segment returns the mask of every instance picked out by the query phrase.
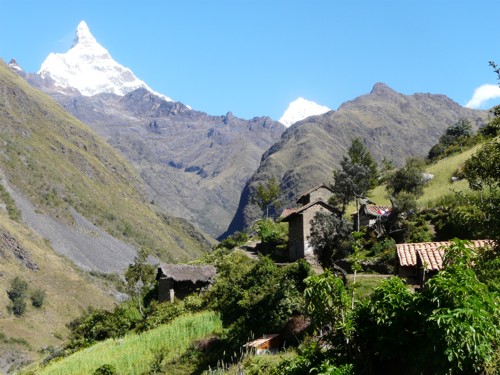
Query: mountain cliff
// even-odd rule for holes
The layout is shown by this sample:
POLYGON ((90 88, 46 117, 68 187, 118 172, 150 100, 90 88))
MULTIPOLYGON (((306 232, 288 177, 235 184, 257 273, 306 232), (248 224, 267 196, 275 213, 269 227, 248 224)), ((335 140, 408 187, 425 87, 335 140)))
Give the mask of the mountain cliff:
POLYGON ((285 127, 280 123, 266 117, 262 117, 246 120, 238 118, 229 113, 223 116, 213 116, 194 110, 179 102, 174 102, 162 95, 154 92, 128 70, 113 60, 106 49, 100 46, 90 32, 83 21, 78 28, 73 45, 67 53, 49 55, 38 74, 27 74, 14 62, 10 67, 33 85, 48 93, 67 110, 89 126, 123 154, 137 169, 147 185, 148 198, 169 214, 184 218, 197 225, 208 234, 217 237, 226 230, 236 211, 243 186, 258 166, 263 153, 278 140, 285 127))
POLYGON ((470 119, 476 129, 483 124, 488 112, 464 108, 443 95, 421 94, 405 95, 398 93, 382 83, 376 83, 370 93, 359 97, 340 106, 337 111, 332 111, 322 115, 310 117, 293 125, 283 133, 281 139, 264 154, 258 170, 250 178, 243 191, 237 213, 225 235, 248 226, 261 212, 252 201, 258 183, 263 183, 273 175, 279 180, 283 193, 281 200, 285 206, 293 206, 296 198, 299 194, 318 184, 331 182, 333 169, 338 167, 342 156, 346 154, 352 140, 357 137, 361 138, 374 157, 378 161, 385 157, 393 161, 397 166, 401 166, 408 156, 425 156, 447 127, 455 123, 461 118, 470 119))

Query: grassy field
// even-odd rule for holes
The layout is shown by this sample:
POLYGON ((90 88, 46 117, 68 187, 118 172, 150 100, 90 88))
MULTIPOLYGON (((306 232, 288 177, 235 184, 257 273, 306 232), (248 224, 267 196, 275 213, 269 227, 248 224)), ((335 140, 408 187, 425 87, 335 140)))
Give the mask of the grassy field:
POLYGON ((92 374, 96 369, 105 364, 114 366, 118 374, 142 374, 152 369, 163 360, 169 361, 183 354, 193 342, 222 329, 222 325, 218 315, 212 312, 203 312, 201 313, 181 316, 169 324, 140 334, 131 334, 119 339, 110 339, 80 351, 62 360, 50 364, 46 367, 27 370, 37 374, 65 375, 92 374))
MULTIPOLYGON (((433 174, 434 178, 424 187, 424 195, 418 199, 417 203, 419 207, 424 208, 431 206, 440 198, 450 193, 468 190, 468 184, 466 180, 461 180, 453 183, 451 179, 459 168, 462 167, 466 160, 472 156, 481 146, 477 145, 459 154, 451 156, 441 160, 434 164, 430 165, 426 168, 426 172, 433 174)), ((369 198, 378 205, 391 205, 385 185, 376 187, 369 195, 369 198)), ((348 206, 347 213, 354 213, 356 209, 354 201, 348 206)))

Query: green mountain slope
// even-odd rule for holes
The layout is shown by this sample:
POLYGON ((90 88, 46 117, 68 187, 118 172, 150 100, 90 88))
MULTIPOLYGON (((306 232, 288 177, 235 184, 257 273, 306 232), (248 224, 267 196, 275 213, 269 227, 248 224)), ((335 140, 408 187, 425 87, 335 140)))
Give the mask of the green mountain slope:
POLYGON ((164 215, 158 215, 144 197, 142 181, 138 175, 116 151, 98 137, 87 127, 66 112, 46 95, 32 88, 20 77, 10 71, 4 64, 0 64, 0 142, 2 146, 0 154, 0 167, 9 183, 33 204, 37 213, 43 213, 69 226, 75 226, 80 215, 113 236, 136 247, 150 248, 156 256, 169 261, 184 261, 198 256, 209 244, 203 236, 187 223, 164 215))
POLYGON ((65 325, 89 306, 105 308, 112 306, 116 296, 112 286, 86 272, 90 270, 121 273, 133 259, 138 248, 147 248, 161 260, 177 262, 194 259, 210 247, 209 240, 186 221, 158 213, 143 195, 143 182, 133 168, 112 148, 87 127, 67 113, 47 95, 33 88, 0 61, 0 290, 0 360, 0 371, 41 356, 41 350, 48 346, 58 346, 64 339, 67 332, 65 325), (22 317, 16 317, 9 309, 11 303, 6 292, 15 277, 20 277, 28 283, 27 308, 22 317), (47 293, 41 308, 32 307, 29 297, 37 288, 47 293))

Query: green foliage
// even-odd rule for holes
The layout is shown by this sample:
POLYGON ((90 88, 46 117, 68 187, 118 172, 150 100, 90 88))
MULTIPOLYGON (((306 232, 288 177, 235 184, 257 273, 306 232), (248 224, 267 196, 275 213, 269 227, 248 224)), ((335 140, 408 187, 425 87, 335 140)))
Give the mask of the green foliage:
POLYGON ((499 311, 497 306, 499 302, 498 292, 492 290, 478 278, 477 267, 479 263, 473 251, 466 247, 466 242, 457 240, 445 253, 445 268, 430 280, 422 293, 412 293, 400 279, 392 278, 376 289, 370 300, 359 308, 356 313, 356 331, 355 339, 362 354, 360 365, 363 373, 393 373, 405 368, 405 373, 411 374, 430 373, 463 373, 472 374, 479 373, 492 364, 495 350, 500 341, 499 311))
POLYGON ((480 150, 474 154, 471 158, 466 161, 463 172, 466 179, 468 180, 470 188, 474 190, 481 190, 487 188, 490 192, 494 189, 500 187, 500 140, 495 140, 485 143, 480 150))
POLYGON ((319 211, 312 220, 309 241, 314 250, 314 252, 322 266, 327 268, 332 266, 335 261, 347 255, 351 249, 352 238, 351 234, 352 230, 352 223, 346 220, 345 217, 329 213, 319 211))
POLYGON ((216 248, 225 248, 230 250, 247 242, 249 238, 247 233, 243 232, 237 231, 223 240, 218 244, 216 248))
POLYGON ((17 207, 14 200, 11 196, 7 191, 3 185, 0 185, 0 200, 5 204, 9 218, 15 221, 19 222, 21 219, 21 212, 17 207))
POLYGON ((16 276, 15 278, 11 280, 10 285, 10 289, 6 291, 8 296, 11 301, 15 301, 16 299, 20 299, 25 298, 28 287, 28 283, 20 277, 16 276))
POLYGON ((369 190, 373 189, 378 184, 378 173, 377 166, 371 155, 363 143, 360 138, 354 138, 348 151, 348 156, 344 156, 340 164, 342 169, 334 170, 334 180, 331 187, 333 194, 331 200, 332 204, 340 207, 341 216, 345 215, 347 205, 357 197, 363 196, 367 194, 369 190))
POLYGON ((8 307, 11 312, 15 315, 19 317, 23 315, 26 309, 26 304, 25 299, 28 287, 28 283, 20 277, 16 276, 10 283, 10 289, 7 290, 7 294, 12 303, 8 307))
POLYGON ((153 265, 147 262, 148 253, 145 249, 140 249, 132 264, 130 264, 125 274, 125 279, 127 284, 127 288, 130 295, 135 296, 138 304, 138 308, 142 316, 144 317, 142 302, 145 295, 155 286, 156 266, 153 265))
POLYGON ((300 291, 304 289, 302 277, 310 271, 307 264, 303 262, 282 268, 278 268, 268 257, 261 257, 257 262, 249 260, 245 255, 241 257, 235 254, 230 254, 217 265, 218 273, 216 283, 210 288, 206 295, 211 307, 220 313, 224 326, 229 328, 229 335, 232 339, 235 347, 243 342, 253 335, 256 336, 280 330, 290 317, 301 313, 303 306, 303 299, 300 291))
POLYGON ((276 208, 280 205, 276 201, 282 193, 280 186, 275 176, 273 176, 264 184, 266 185, 260 184, 258 185, 256 191, 256 196, 255 198, 256 202, 262 210, 266 212, 266 219, 268 216, 269 212, 269 206, 272 205, 276 208))
POLYGON ((104 364, 96 369, 93 373, 93 375, 115 375, 117 374, 116 369, 113 365, 108 364, 104 364))
POLYGON ((445 132, 440 138, 438 143, 432 147, 428 154, 427 159, 431 161, 435 161, 462 151, 464 146, 470 147, 477 143, 481 138, 472 134, 472 126, 470 120, 461 118, 457 123, 448 127, 445 132))
POLYGON ((32 307, 33 306, 37 308, 41 308, 43 305, 45 300, 46 294, 46 292, 44 290, 40 289, 35 289, 32 293, 30 298, 31 298, 32 307))
POLYGON ((490 113, 494 116, 490 120, 488 124, 487 124, 479 130, 480 133, 483 137, 488 138, 494 138, 499 135, 500 135, 500 105, 497 105, 490 110, 490 113))
POLYGON ((131 304, 124 304, 117 307, 112 311, 90 308, 78 318, 72 321, 67 325, 70 330, 69 342, 67 348, 73 350, 77 350, 91 345, 98 341, 102 341, 109 338, 116 338, 124 335, 134 328, 140 322, 142 318, 138 310, 131 304))
POLYGON ((327 270, 322 274, 310 276, 304 281, 307 287, 304 292, 304 296, 306 303, 306 311, 311 317, 317 331, 328 325, 331 325, 331 335, 342 336, 347 341, 351 335, 350 314, 350 298, 345 287, 342 279, 334 275, 327 270))
POLYGON ((378 172, 377 165, 368 149, 366 147, 363 142, 360 138, 353 139, 350 147, 348 151, 348 155, 352 164, 357 164, 366 167, 369 173, 369 189, 373 189, 377 185, 378 177, 378 172))
POLYGON ((396 196, 401 192, 405 192, 413 194, 418 197, 423 194, 423 188, 425 184, 423 174, 425 171, 425 160, 415 157, 411 157, 406 160, 405 166, 399 169, 388 183, 387 188, 392 196, 396 196))
POLYGON ((148 309, 147 314, 147 318, 141 323, 139 325, 137 329, 139 331, 144 331, 148 330, 153 329, 161 325, 166 324, 170 322, 174 319, 186 312, 185 308, 184 303, 180 302, 172 303, 165 302, 161 303, 153 300, 148 309))
POLYGON ((255 223, 253 227, 262 243, 273 246, 277 246, 287 244, 288 240, 288 225, 285 223, 276 222, 271 219, 268 218, 259 220, 255 223))

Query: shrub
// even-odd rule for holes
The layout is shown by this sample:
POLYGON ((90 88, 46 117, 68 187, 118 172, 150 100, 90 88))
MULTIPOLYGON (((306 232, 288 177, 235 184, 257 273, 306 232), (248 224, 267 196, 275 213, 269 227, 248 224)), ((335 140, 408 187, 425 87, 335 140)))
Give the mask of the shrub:
POLYGON ((8 309, 17 316, 22 316, 26 309, 26 302, 24 301, 28 287, 28 282, 17 276, 13 279, 12 279, 10 288, 7 292, 9 298, 12 302, 8 309))
POLYGON ((36 307, 37 308, 41 308, 43 305, 45 299, 46 293, 45 291, 40 289, 37 289, 32 293, 31 298, 32 306, 36 307))
POLYGON ((108 364, 104 364, 98 368, 93 372, 93 375, 113 375, 117 374, 116 368, 112 365, 108 364))

